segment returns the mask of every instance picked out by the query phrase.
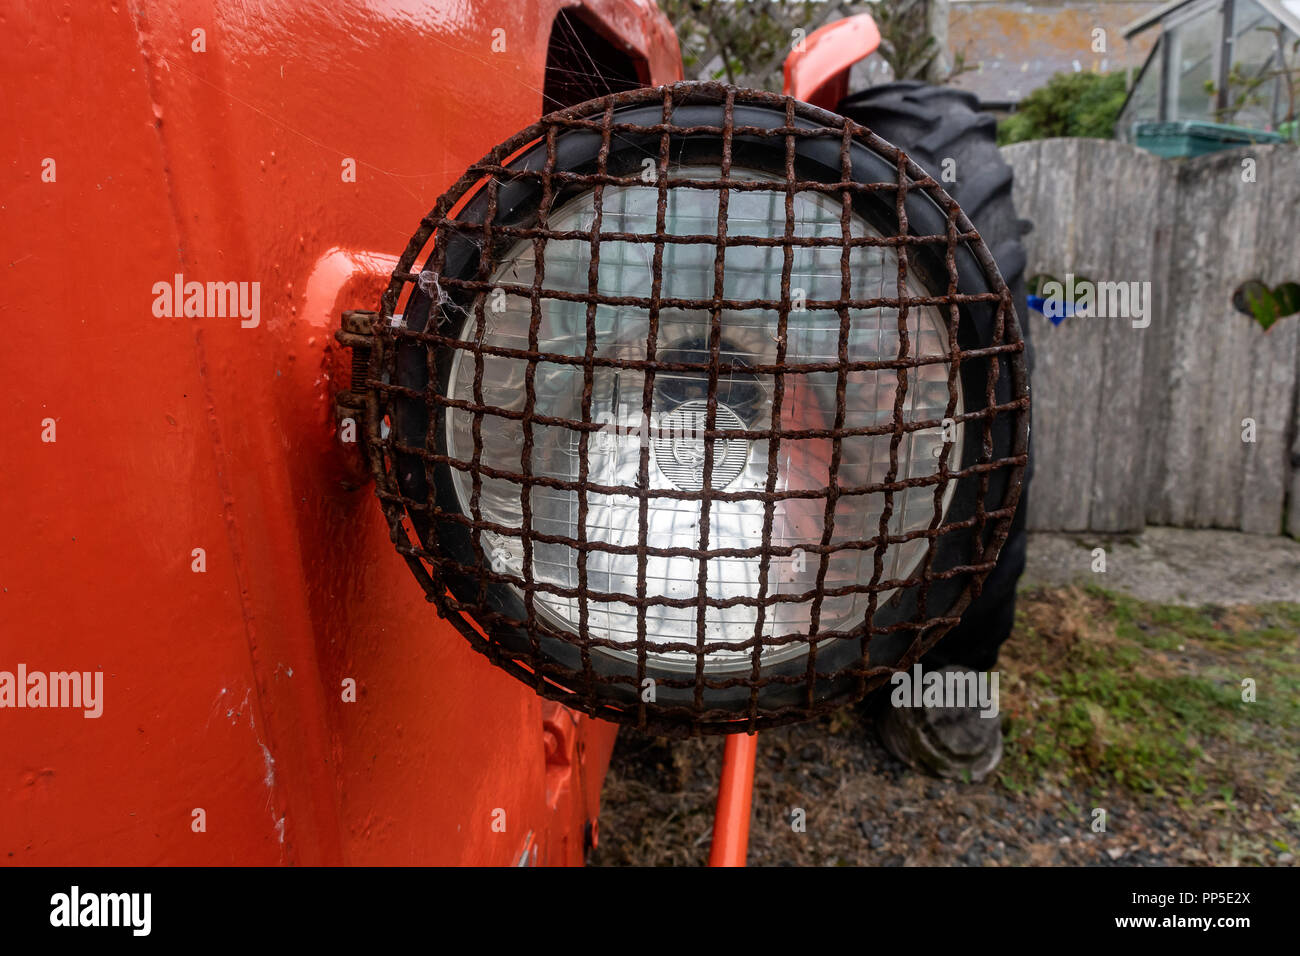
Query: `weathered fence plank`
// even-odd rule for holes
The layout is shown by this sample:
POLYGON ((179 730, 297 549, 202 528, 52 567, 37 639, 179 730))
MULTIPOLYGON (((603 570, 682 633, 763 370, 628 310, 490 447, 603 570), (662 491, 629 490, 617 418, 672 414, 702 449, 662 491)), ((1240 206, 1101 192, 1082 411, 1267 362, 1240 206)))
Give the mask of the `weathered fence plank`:
MULTIPOLYGON (((1261 339, 1274 339, 1267 350, 1270 362, 1266 380, 1271 388, 1259 403, 1271 427, 1278 427, 1279 453, 1271 452, 1259 460, 1266 466, 1259 473, 1249 472, 1243 488, 1243 529, 1276 532, 1270 522, 1271 515, 1255 516, 1255 502, 1272 500, 1264 492, 1280 485, 1285 494, 1283 509, 1288 533, 1300 538, 1300 314, 1279 320, 1261 339)), ((1273 150, 1266 165, 1268 194, 1257 240, 1261 249, 1259 278, 1272 288, 1286 281, 1300 282, 1300 235, 1296 234, 1300 218, 1300 150, 1273 150)))
POLYGON ((1129 314, 1080 319, 1102 343, 1102 366, 1092 476, 1089 529, 1119 532, 1138 531, 1144 526, 1146 505, 1146 443, 1148 420, 1143 407, 1143 367, 1146 343, 1156 335, 1154 291, 1159 288, 1160 259, 1157 246, 1141 228, 1112 231, 1114 201, 1125 198, 1128 222, 1146 224, 1158 221, 1164 194, 1159 158, 1142 154, 1131 157, 1131 174, 1148 188, 1127 196, 1114 183, 1110 142, 1084 139, 1078 190, 1091 200, 1080 228, 1076 250, 1098 245, 1090 236, 1111 233, 1092 272, 1080 271, 1097 281, 1123 282, 1130 295, 1129 314))
MULTIPOLYGON (((1298 427, 1292 447, 1290 460, 1291 476, 1289 484, 1288 501, 1287 533, 1300 540, 1300 427, 1298 427)), ((1300 388, 1297 388, 1294 417, 1295 422, 1300 422, 1300 388)), ((1300 380, 1300 367, 1297 367, 1297 379, 1300 380)))
POLYGON ((1029 314, 1037 359, 1033 383, 1035 480, 1030 499, 1029 527, 1044 530, 1134 531, 1149 523, 1232 528, 1267 533, 1300 531, 1300 470, 1290 459, 1300 452, 1300 316, 1281 320, 1267 332, 1232 306, 1233 291, 1246 279, 1259 278, 1271 286, 1300 279, 1300 152, 1291 147, 1252 147, 1174 163, 1114 141, 1061 139, 1008 146, 1003 152, 1016 171, 1015 195, 1019 213, 1036 224, 1026 239, 1030 277, 1041 272, 1063 280, 1068 272, 1098 282, 1139 283, 1129 291, 1151 290, 1148 326, 1135 329, 1132 302, 1128 316, 1076 315, 1055 326, 1038 312, 1029 314), (1242 441, 1243 419, 1253 419, 1255 442, 1242 441), (1247 157, 1254 160, 1254 178, 1241 175, 1247 157))
MULTIPOLYGON (((1029 317, 1036 356, 1033 384, 1035 477, 1030 506, 1030 527, 1076 530, 1088 528, 1097 412, 1102 361, 1102 342, 1080 325, 1066 321, 1055 327, 1042 314, 1031 311, 1029 317), (1086 446, 1090 452, 1083 455, 1071 450, 1086 446), (1068 458, 1071 468, 1057 467, 1068 458), (1047 348, 1037 346, 1045 340, 1047 348)), ((1018 210, 1031 210, 1036 230, 1026 237, 1028 258, 1027 277, 1043 272, 1058 274, 1055 264, 1075 260, 1076 237, 1073 229, 1056 226, 1075 222, 1084 217, 1075 185, 1079 176, 1080 140, 1040 143, 1035 178, 1016 178, 1018 210)))
POLYGON ((1175 246, 1177 266, 1168 279, 1169 332, 1174 336, 1174 361, 1178 367, 1165 447, 1167 461, 1179 468, 1178 480, 1170 485, 1169 513, 1173 524, 1194 527, 1240 528, 1240 486, 1248 449, 1242 439, 1243 419, 1250 415, 1251 361, 1252 341, 1260 332, 1244 315, 1236 314, 1231 302, 1233 288, 1253 273, 1256 256, 1254 238, 1264 195, 1258 183, 1242 183, 1238 157, 1220 151, 1195 164, 1181 164, 1176 170, 1178 195, 1175 246))

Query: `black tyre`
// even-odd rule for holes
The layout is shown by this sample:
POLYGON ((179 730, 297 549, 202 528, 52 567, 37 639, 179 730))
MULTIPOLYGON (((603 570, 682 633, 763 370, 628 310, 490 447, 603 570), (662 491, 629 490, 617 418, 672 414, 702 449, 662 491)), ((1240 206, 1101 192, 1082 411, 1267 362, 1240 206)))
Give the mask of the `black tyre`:
MULTIPOLYGON (((1013 172, 996 145, 996 119, 979 111, 975 94, 950 88, 930 86, 917 81, 902 81, 873 87, 843 99, 838 111, 900 148, 940 183, 965 211, 990 250, 1012 294, 1026 346, 1026 364, 1032 373, 1033 355, 1027 322, 1025 271, 1027 259, 1021 238, 1032 226, 1017 216, 1012 195, 1013 172)), ((960 623, 923 659, 927 669, 951 664, 982 670, 994 667, 999 646, 1010 634, 1014 618, 1015 588, 1025 565, 1027 492, 1033 464, 1031 455, 1017 514, 995 569, 985 582, 980 597, 969 606, 960 623)))

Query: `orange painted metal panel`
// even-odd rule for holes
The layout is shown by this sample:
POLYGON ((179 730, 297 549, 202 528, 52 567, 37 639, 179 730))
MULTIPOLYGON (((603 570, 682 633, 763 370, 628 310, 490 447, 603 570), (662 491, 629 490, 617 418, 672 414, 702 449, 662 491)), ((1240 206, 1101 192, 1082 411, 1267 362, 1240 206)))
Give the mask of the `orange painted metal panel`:
MULTIPOLYGON (((583 826, 595 809, 615 730, 581 719, 566 740, 584 761, 561 802, 548 803, 542 702, 477 655, 429 608, 392 547, 370 487, 355 488, 355 461, 335 438, 332 401, 344 363, 331 339, 342 308, 374 307, 386 270, 436 196, 489 147, 539 116, 546 46, 558 2, 144 2, 128 4, 9 4, 4 24, 0 211, 1 301, 12 339, 3 362, 9 397, 0 456, 0 671, 103 671, 103 716, 52 708, 0 708, 0 862, 20 864, 285 863, 513 863, 533 844, 540 862, 580 862, 583 826), (155 283, 208 282, 259 284, 256 316, 160 316, 155 283), (344 679, 356 681, 356 702, 343 700, 344 679), (204 810, 207 832, 194 832, 194 809, 204 810), (493 52, 493 30, 504 30, 505 52, 493 52)), ((681 78, 676 40, 653 6, 634 0, 591 2, 589 14, 646 61, 651 83, 681 78)))
POLYGON ((878 48, 881 41, 879 30, 870 14, 860 14, 831 22, 810 34, 801 46, 793 50, 784 61, 784 94, 832 111, 848 91, 848 73, 853 64, 868 56, 878 48))

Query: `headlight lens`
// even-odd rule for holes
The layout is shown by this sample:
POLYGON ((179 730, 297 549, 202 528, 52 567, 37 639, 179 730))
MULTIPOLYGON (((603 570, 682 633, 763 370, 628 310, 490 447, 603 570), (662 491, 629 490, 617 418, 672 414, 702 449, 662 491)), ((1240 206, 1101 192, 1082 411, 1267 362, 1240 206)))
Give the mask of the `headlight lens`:
MULTIPOLYGON (((816 603, 819 632, 848 630, 865 616, 885 496, 853 492, 888 480, 898 375, 894 368, 847 371, 842 430, 881 424, 887 433, 839 437, 838 497, 827 534, 826 494, 835 442, 831 437, 771 438, 742 434, 772 429, 776 374, 760 369, 778 365, 778 310, 721 310, 717 396, 710 488, 737 496, 710 503, 707 548, 713 557, 648 554, 643 581, 638 574, 642 448, 648 444, 646 542, 652 549, 700 549, 702 501, 673 494, 703 488, 709 372, 699 369, 654 372, 650 415, 644 415, 645 370, 617 366, 647 360, 650 316, 646 308, 601 303, 595 306, 593 355, 617 362, 592 368, 589 421, 605 426, 587 439, 587 483, 621 489, 610 493, 535 486, 530 490, 531 532, 568 538, 575 544, 532 542, 534 604, 552 625, 576 634, 581 620, 580 599, 547 591, 578 587, 579 541, 613 548, 585 551, 588 591, 632 597, 645 589, 648 654, 665 667, 695 668, 700 561, 706 562, 706 644, 705 666, 713 672, 751 667, 753 651, 726 646, 767 637, 761 659, 767 665, 806 653, 816 603), (771 556, 764 576, 760 549, 768 500, 772 504, 771 556), (772 498, 767 497, 769 456, 777 456, 772 498), (579 494, 586 494, 586 529, 579 529, 579 494), (827 554, 821 600, 816 599, 823 554, 827 554)), ((841 299, 842 224, 840 203, 818 192, 794 195, 794 236, 832 240, 825 246, 793 246, 780 432, 836 431, 838 371, 790 371, 838 363, 841 317, 838 309, 808 309, 803 302, 841 299)), ((647 237, 600 243, 598 292, 608 297, 651 297, 659 189, 653 184, 604 188, 601 231, 647 237)), ((944 419, 949 403, 948 330, 938 307, 912 305, 906 314, 910 357, 902 416, 908 422, 944 419)), ((785 250, 779 245, 727 245, 723 267, 723 299, 781 301, 785 250)), ((658 313, 655 363, 704 366, 710 361, 711 311, 662 308, 658 313)), ((664 245, 660 300, 708 298, 714 294, 716 248, 699 242, 664 245)), ((541 361, 534 372, 536 414, 583 422, 584 365, 541 361)), ((541 296, 538 351, 581 359, 587 348, 587 303, 541 296)), ((898 310, 848 309, 847 362, 892 360, 900 355, 898 310)), ((731 192, 727 213, 729 234, 780 239, 786 224, 785 191, 773 188, 731 192)), ((556 425, 532 424, 531 474, 577 483, 582 430, 556 425)), ((486 295, 483 346, 527 351, 533 306, 531 295, 495 292, 486 295)), ((542 291, 587 293, 592 247, 587 238, 549 239, 545 245, 542 291)), ((950 461, 961 461, 961 427, 910 430, 898 443, 896 482, 935 475, 944 437, 951 441, 950 461)), ((885 246, 855 245, 849 249, 850 300, 893 296, 898 278, 897 253, 885 246)), ((635 659, 639 612, 630 601, 587 599, 586 632, 612 642, 607 652, 635 659)), ((717 191, 678 188, 667 193, 666 235, 716 235, 719 201, 717 191)), ((484 354, 482 403, 515 412, 525 410, 527 359, 484 354)), ((518 474, 526 435, 518 418, 488 416, 481 428, 481 465, 518 474)), ((521 484, 503 477, 481 477, 477 519, 523 532, 521 484)), ((924 528, 934 519, 934 484, 920 484, 895 491, 885 530, 893 537, 924 528)), ((496 287, 533 287, 537 271, 533 242, 522 239, 499 261, 491 280, 496 287)), ((497 572, 519 576, 526 560, 522 535, 483 531, 482 545, 497 572)), ((920 537, 887 546, 882 580, 907 578, 923 558, 927 541, 920 537)), ((590 191, 551 212, 549 229, 590 233, 596 208, 590 191)), ((474 414, 453 408, 445 419, 448 454, 465 463, 472 461, 474 414)), ((474 399, 475 360, 459 350, 452 366, 451 395, 468 403, 474 399)), ((465 515, 472 512, 472 476, 457 468, 453 481, 465 515)), ((718 168, 686 167, 673 172, 703 181, 721 176, 718 168)), ((471 310, 458 334, 463 341, 478 339, 477 310, 471 310)), ((771 176, 733 166, 734 180, 770 181, 771 176)), ((852 236, 880 235, 854 214, 852 236)), ((908 296, 925 295, 912 283, 908 296)))

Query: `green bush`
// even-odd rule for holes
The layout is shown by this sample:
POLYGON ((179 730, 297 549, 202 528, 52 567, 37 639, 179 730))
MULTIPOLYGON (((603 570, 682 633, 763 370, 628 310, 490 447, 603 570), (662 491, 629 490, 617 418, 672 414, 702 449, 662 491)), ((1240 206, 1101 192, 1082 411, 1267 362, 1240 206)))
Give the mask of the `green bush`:
POLYGON ((1000 145, 1028 140, 1055 137, 1077 137, 1112 138, 1114 126, 1126 97, 1124 73, 1101 74, 1080 72, 1055 74, 1046 85, 1035 90, 1022 100, 1016 112, 1001 122, 998 131, 998 141, 1000 145))

